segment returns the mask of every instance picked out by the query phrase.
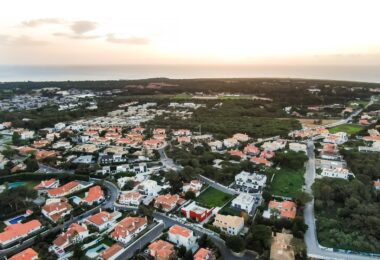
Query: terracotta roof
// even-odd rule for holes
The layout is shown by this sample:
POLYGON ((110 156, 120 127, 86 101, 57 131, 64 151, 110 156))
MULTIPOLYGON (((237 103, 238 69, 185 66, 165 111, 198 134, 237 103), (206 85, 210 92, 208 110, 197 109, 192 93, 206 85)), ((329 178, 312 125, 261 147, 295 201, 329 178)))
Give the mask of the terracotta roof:
POLYGON ((148 246, 150 253, 151 256, 158 260, 165 259, 170 259, 170 256, 174 255, 175 251, 174 249, 174 245, 170 243, 163 240, 158 240, 153 242, 148 246))
POLYGON ((239 150, 230 150, 228 153, 233 156, 237 156, 241 158, 245 157, 244 156, 243 152, 242 152, 239 150))
POLYGON ((56 182, 56 179, 53 178, 48 180, 43 181, 39 182, 41 183, 37 185, 33 188, 35 189, 39 189, 48 188, 56 182))
POLYGON ((104 198, 104 193, 100 186, 96 185, 98 186, 91 187, 88 192, 87 195, 83 200, 87 203, 91 203, 95 201, 97 201, 104 198))
POLYGON ((14 239, 21 236, 25 236, 31 231, 39 227, 41 227, 41 223, 37 220, 31 220, 31 221, 24 223, 20 223, 7 226, 1 234, 0 232, 0 243, 4 243, 6 242, 14 239))
POLYGON ((273 200, 269 202, 269 208, 272 209, 276 209, 280 211, 280 216, 286 218, 294 219, 296 215, 297 211, 297 206, 295 202, 289 201, 278 202, 273 200))
POLYGON ((175 195, 167 194, 165 195, 160 195, 155 198, 155 207, 157 207, 160 205, 165 209, 169 209, 173 208, 176 204, 180 204, 182 202, 180 197, 176 193, 175 195))
POLYGON ((200 248, 196 253, 194 256, 194 260, 209 260, 214 259, 214 255, 213 254, 210 250, 204 248, 200 248))
POLYGON ((252 162, 256 164, 260 164, 269 165, 270 163, 271 162, 266 159, 261 157, 253 157, 249 160, 252 162))
POLYGON ((115 255, 120 251, 123 250, 123 247, 117 243, 115 244, 103 251, 100 255, 102 259, 107 260, 114 256, 115 255))
POLYGON ((191 230, 184 227, 177 225, 173 225, 175 226, 170 227, 169 232, 170 233, 174 235, 177 235, 189 238, 190 237, 194 234, 193 233, 191 230))
POLYGON ((113 220, 114 219, 114 215, 110 213, 105 211, 102 211, 98 213, 87 218, 88 221, 94 224, 99 226, 105 223, 113 220))
POLYGON ((380 136, 366 136, 362 138, 364 139, 362 140, 369 141, 380 141, 380 136))
POLYGON ((74 188, 81 184, 77 181, 72 181, 68 183, 57 188, 52 189, 48 190, 48 195, 54 196, 63 195, 64 195, 69 192, 74 188))
POLYGON ((19 253, 12 256, 9 260, 33 260, 38 258, 38 253, 34 250, 31 248, 27 248, 26 250, 22 251, 19 253))
POLYGON ((122 237, 126 237, 136 232, 137 229, 146 224, 147 224, 147 220, 146 218, 134 217, 127 217, 121 221, 117 224, 114 230, 111 234, 111 236, 117 238, 122 237))
POLYGON ((76 223, 74 223, 70 225, 66 232, 63 233, 58 236, 53 242, 53 244, 59 247, 61 247, 71 238, 79 234, 87 231, 87 228, 84 226, 80 225, 76 223))
POLYGON ((65 202, 59 202, 55 203, 44 205, 42 209, 47 212, 47 213, 49 216, 53 221, 57 221, 62 215, 63 213, 68 211, 72 209, 72 207, 69 203, 65 202), (51 213, 56 212, 53 214, 51 213))

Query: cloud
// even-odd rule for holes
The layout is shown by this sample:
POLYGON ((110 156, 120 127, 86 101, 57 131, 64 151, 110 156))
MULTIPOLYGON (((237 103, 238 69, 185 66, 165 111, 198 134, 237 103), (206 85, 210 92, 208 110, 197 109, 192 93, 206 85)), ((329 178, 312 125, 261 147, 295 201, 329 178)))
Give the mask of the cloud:
POLYGON ((26 35, 24 35, 13 37, 9 35, 0 35, 0 44, 2 45, 15 46, 30 47, 39 46, 43 46, 49 44, 49 42, 41 40, 37 40, 30 37, 26 35))
POLYGON ((94 30, 97 28, 97 23, 92 21, 86 21, 82 20, 84 21, 76 21, 72 23, 70 27, 73 32, 74 33, 80 35, 81 35, 94 30))
POLYGON ((65 37, 71 39, 95 39, 100 38, 103 36, 97 35, 81 35, 66 33, 60 33, 56 32, 58 33, 53 33, 53 36, 65 37))
POLYGON ((151 41, 147 38, 141 37, 137 37, 119 38, 116 37, 112 34, 108 34, 106 39, 108 42, 120 44, 139 45, 148 45, 150 42, 151 41))
POLYGON ((60 24, 64 23, 64 21, 60 19, 54 18, 44 18, 40 19, 37 19, 25 21, 22 22, 22 25, 28 27, 37 27, 42 25, 51 24, 60 24))

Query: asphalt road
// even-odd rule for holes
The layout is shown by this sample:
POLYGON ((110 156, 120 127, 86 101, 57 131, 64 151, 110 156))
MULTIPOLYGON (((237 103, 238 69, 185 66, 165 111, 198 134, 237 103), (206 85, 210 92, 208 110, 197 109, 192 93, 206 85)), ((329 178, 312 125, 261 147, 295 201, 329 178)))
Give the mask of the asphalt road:
MULTIPOLYGON (((117 199, 119 195, 119 191, 115 184, 111 183, 113 182, 104 181, 104 186, 107 188, 109 197, 106 198, 105 202, 90 210, 76 217, 72 218, 66 222, 51 229, 45 231, 39 234, 43 237, 51 233, 57 232, 66 229, 70 225, 98 212, 100 208, 107 209, 112 209, 114 203, 117 199)), ((10 248, 0 250, 0 259, 6 256, 9 256, 21 251, 33 245, 35 241, 35 236, 22 242, 22 244, 18 244, 10 248)), ((93 180, 99 180, 97 179, 90 179, 93 180)))
POLYGON ((133 257, 134 253, 142 248, 147 244, 155 240, 162 233, 165 228, 165 227, 164 223, 158 223, 158 224, 146 233, 144 234, 135 241, 125 248, 125 250, 120 256, 115 259, 118 260, 122 260, 129 259, 133 257))
POLYGON ((200 236, 204 234, 208 235, 209 237, 215 244, 219 249, 224 260, 252 260, 256 259, 256 254, 251 251, 246 251, 244 256, 238 257, 232 254, 231 250, 228 249, 225 244, 224 240, 216 236, 212 235, 206 230, 205 230, 198 228, 194 228, 194 226, 191 226, 187 224, 184 224, 175 219, 169 217, 164 214, 156 212, 155 214, 154 212, 154 218, 164 221, 165 225, 166 228, 177 224, 178 225, 184 226, 192 230, 196 236, 200 236))
MULTIPOLYGON (((316 228, 314 208, 314 198, 312 201, 306 204, 304 211, 304 216, 305 222, 308 226, 308 229, 305 234, 304 239, 307 246, 307 256, 320 259, 331 259, 354 260, 373 260, 373 257, 356 255, 330 251, 326 249, 321 248, 318 241, 316 228)), ((314 146, 313 142, 309 141, 308 144, 308 154, 309 160, 307 164, 305 176, 305 182, 306 184, 305 191, 312 195, 312 191, 311 187, 314 182, 316 173, 315 168, 315 161, 314 146)))

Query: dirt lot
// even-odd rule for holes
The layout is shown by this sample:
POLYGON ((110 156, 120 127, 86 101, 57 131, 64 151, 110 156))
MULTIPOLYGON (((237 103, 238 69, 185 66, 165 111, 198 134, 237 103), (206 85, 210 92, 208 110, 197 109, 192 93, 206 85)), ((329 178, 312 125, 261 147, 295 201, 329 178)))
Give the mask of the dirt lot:
MULTIPOLYGON (((315 127, 319 125, 315 124, 314 125, 314 120, 317 120, 315 119, 298 119, 301 124, 305 127, 315 127)), ((324 125, 333 123, 339 121, 338 119, 322 119, 322 124, 320 125, 324 125)))

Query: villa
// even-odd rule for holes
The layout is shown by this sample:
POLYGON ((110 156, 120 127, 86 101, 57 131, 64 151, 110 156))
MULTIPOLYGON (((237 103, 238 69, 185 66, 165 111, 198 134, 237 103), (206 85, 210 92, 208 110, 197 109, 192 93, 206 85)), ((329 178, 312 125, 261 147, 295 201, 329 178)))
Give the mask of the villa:
POLYGON ((11 225, 5 227, 3 232, 0 233, 0 246, 6 246, 14 242, 27 237, 31 234, 37 231, 42 227, 41 223, 37 220, 32 220, 25 223, 19 223, 11 225))
POLYGON ((94 226, 97 230, 102 231, 108 228, 115 226, 117 219, 119 219, 122 215, 120 212, 116 211, 110 213, 106 211, 102 211, 85 219, 85 222, 89 225, 90 225, 94 226))
POLYGON ((157 208, 161 209, 166 212, 170 211, 176 207, 178 205, 180 205, 184 203, 184 200, 179 197, 179 195, 175 195, 168 194, 164 195, 160 195, 155 198, 154 207, 157 208))
POLYGON ((281 202, 273 200, 269 202, 268 210, 264 211, 263 216, 265 218, 269 218, 272 216, 279 218, 294 219, 296 216, 297 210, 297 206, 295 202, 289 201, 286 200, 281 202))
POLYGON ((8 260, 37 260, 38 258, 38 253, 34 250, 32 248, 28 248, 16 254, 9 258, 8 260))
POLYGON ((173 225, 175 226, 171 226, 168 232, 168 240, 178 246, 184 246, 188 251, 196 246, 196 241, 197 237, 193 235, 193 231, 184 227, 177 225, 173 225))
POLYGON ((133 237, 137 236, 137 234, 144 230, 147 226, 147 220, 146 218, 136 217, 126 217, 126 218, 119 222, 116 226, 114 230, 111 234, 111 238, 115 240, 125 244, 129 242, 133 237))
POLYGON ((244 220, 242 217, 226 215, 217 214, 213 223, 213 227, 214 226, 220 229, 224 232, 230 235, 237 235, 243 230, 244 226, 244 220))
POLYGON ((59 187, 48 190, 48 196, 51 198, 56 198, 66 196, 74 192, 79 191, 82 187, 82 185, 77 181, 72 181, 68 183, 59 187))
POLYGON ((148 246, 149 254, 152 257, 156 260, 167 260, 174 259, 175 255, 175 250, 174 245, 170 243, 163 240, 158 240, 153 242, 148 246))
POLYGON ((79 243, 79 242, 83 241, 84 238, 88 237, 89 233, 89 232, 86 226, 74 223, 69 226, 69 227, 66 232, 61 233, 53 242, 53 246, 52 249, 56 252, 60 250, 63 250, 73 244, 79 243))
POLYGON ((98 186, 91 187, 88 192, 86 192, 85 198, 81 201, 87 205, 91 205, 99 203, 104 200, 104 193, 100 186, 96 185, 98 186))

